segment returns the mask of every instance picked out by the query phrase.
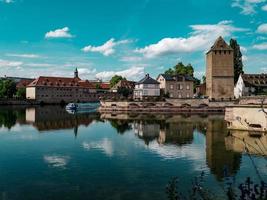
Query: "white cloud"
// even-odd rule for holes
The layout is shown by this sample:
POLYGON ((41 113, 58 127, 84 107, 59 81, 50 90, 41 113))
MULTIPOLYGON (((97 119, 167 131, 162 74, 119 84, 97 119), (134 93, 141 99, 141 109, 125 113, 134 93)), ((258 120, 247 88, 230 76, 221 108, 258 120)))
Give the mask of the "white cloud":
POLYGON ((90 76, 95 74, 96 73, 96 69, 81 68, 78 68, 78 72, 80 77, 90 76))
POLYGON ((248 62, 248 57, 245 55, 242 56, 242 61, 246 62, 247 60, 248 62))
POLYGON ((96 74, 96 78, 103 79, 103 80, 107 80, 111 79, 114 75, 119 75, 125 77, 129 80, 135 80, 140 78, 145 75, 144 68, 139 66, 137 67, 132 67, 128 69, 120 71, 104 71, 96 74))
POLYGON ((35 54, 6 54, 6 56, 12 57, 27 58, 39 58, 42 56, 35 54))
POLYGON ((45 38, 47 39, 52 38, 70 38, 75 37, 68 31, 71 30, 67 27, 65 27, 61 29, 57 29, 53 31, 50 31, 45 34, 45 38))
POLYGON ((91 143, 83 142, 82 144, 83 148, 89 151, 89 150, 93 149, 97 149, 102 151, 108 156, 112 156, 114 151, 113 148, 112 140, 111 142, 108 138, 104 138, 104 139, 98 142, 89 142, 91 143))
POLYGON ((70 157, 66 156, 52 155, 54 156, 46 155, 48 156, 44 156, 44 161, 50 165, 51 167, 60 168, 66 168, 64 167, 68 164, 70 157))
POLYGON ((240 46, 240 49, 242 53, 246 53, 247 52, 247 48, 246 48, 242 46, 240 46))
POLYGON ((115 47, 122 44, 126 44, 132 42, 131 40, 125 40, 115 41, 114 37, 113 39, 112 37, 111 39, 104 43, 103 45, 99 46, 95 46, 89 45, 83 48, 82 51, 85 52, 97 52, 103 54, 104 56, 108 56, 114 54, 115 52, 115 47))
POLYGON ((262 23, 259 27, 258 25, 257 31, 258 33, 262 33, 267 34, 267 23, 263 24, 262 23))
POLYGON ((254 45, 253 48, 259 50, 267 50, 267 43, 265 42, 266 43, 256 44, 254 45))
POLYGON ((121 58, 120 61, 127 62, 138 62, 143 60, 143 58, 139 56, 125 56, 121 58))
POLYGON ((264 0, 233 0, 232 3, 232 7, 236 7, 241 9, 241 14, 248 15, 254 14, 256 13, 256 9, 258 5, 266 1, 264 0))
POLYGON ((18 67, 22 65, 24 63, 19 61, 14 61, 4 60, 0 59, 0 67, 18 67))
POLYGON ((1 0, 1 2, 6 3, 8 4, 16 2, 13 0, 1 0))
POLYGON ((267 5, 263 5, 265 6, 262 6, 262 10, 265 11, 267 11, 267 5))
POLYGON ((143 48, 134 51, 138 53, 142 53, 146 57, 151 58, 163 55, 170 54, 189 52, 199 51, 203 51, 210 47, 217 37, 221 36, 226 37, 230 36, 233 32, 240 31, 246 31, 247 29, 238 28, 233 26, 232 21, 222 21, 217 24, 197 25, 191 25, 193 32, 191 32, 189 37, 187 38, 180 37, 176 38, 165 38, 154 44, 149 45, 143 48))

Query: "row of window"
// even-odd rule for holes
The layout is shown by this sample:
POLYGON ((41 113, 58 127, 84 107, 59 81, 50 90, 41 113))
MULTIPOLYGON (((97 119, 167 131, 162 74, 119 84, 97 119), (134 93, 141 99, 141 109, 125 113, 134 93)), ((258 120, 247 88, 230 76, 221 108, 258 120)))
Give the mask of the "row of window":
MULTIPOLYGON (((178 98, 184 98, 182 94, 179 93, 178 96, 178 98)), ((190 94, 188 92, 186 95, 186 98, 190 98, 190 94)), ((170 93, 170 97, 173 98, 174 96, 174 94, 172 93, 170 93)))
MULTIPOLYGON (((177 90, 183 90, 183 84, 177 84, 176 86, 177 90)), ((170 88, 171 90, 175 89, 175 85, 171 84, 170 83, 170 88)), ((190 89, 190 85, 186 85, 186 89, 189 90, 190 89)))

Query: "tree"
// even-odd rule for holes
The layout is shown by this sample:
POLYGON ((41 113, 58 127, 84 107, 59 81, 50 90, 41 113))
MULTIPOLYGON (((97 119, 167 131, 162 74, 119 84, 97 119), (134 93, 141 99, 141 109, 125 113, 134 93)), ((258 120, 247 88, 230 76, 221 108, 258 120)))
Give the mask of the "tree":
POLYGON ((206 76, 204 74, 202 77, 202 82, 205 83, 206 83, 206 76))
POLYGON ((1 80, 0 83, 0 97, 3 97, 1 98, 5 97, 12 98, 16 93, 16 83, 14 81, 10 80, 1 80))
POLYGON ((192 65, 191 64, 185 65, 181 62, 180 62, 177 64, 172 68, 170 68, 164 72, 166 73, 164 74, 173 75, 188 75, 193 77, 194 75, 194 69, 192 65))
POLYGON ((234 83, 236 83, 238 81, 239 75, 243 73, 243 69, 242 54, 240 49, 240 45, 237 42, 237 40, 233 39, 230 40, 230 45, 233 50, 234 56, 234 83))
POLYGON ((110 82, 110 86, 111 88, 115 85, 121 80, 125 80, 127 79, 123 77, 118 75, 114 75, 111 79, 110 82))
POLYGON ((16 96, 20 98, 26 98, 26 88, 19 88, 16 93, 16 96))

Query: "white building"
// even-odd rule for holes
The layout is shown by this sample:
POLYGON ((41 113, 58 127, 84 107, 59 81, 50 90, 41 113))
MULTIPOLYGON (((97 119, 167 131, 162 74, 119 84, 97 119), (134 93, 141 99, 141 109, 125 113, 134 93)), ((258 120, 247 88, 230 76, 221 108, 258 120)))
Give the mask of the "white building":
POLYGON ((239 98, 243 96, 251 96, 263 94, 267 92, 267 74, 241 74, 235 86, 234 91, 235 98, 239 98))
POLYGON ((135 84, 134 94, 134 98, 137 99, 143 99, 145 97, 159 97, 160 95, 160 88, 159 85, 161 84, 154 79, 149 76, 149 74, 145 74, 147 75, 141 80, 135 84))

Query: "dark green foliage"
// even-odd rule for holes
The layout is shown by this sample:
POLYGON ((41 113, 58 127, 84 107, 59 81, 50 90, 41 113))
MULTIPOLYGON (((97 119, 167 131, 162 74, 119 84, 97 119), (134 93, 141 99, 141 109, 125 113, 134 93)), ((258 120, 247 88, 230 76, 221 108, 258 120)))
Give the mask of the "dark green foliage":
POLYGON ((121 87, 119 88, 118 89, 118 94, 122 95, 123 97, 127 97, 131 95, 133 91, 127 88, 121 87))
POLYGON ((20 98, 26 98, 26 88, 19 88, 16 93, 16 96, 20 98))
POLYGON ((164 74, 173 75, 188 75, 193 77, 194 75, 194 69, 192 65, 191 64, 185 65, 181 62, 180 62, 173 67, 174 68, 170 68, 164 72, 166 73, 164 74))
POLYGON ((234 82, 236 83, 238 80, 240 74, 243 73, 243 69, 242 54, 240 49, 240 45, 237 42, 237 40, 233 39, 230 40, 230 45, 231 47, 234 51, 234 82))
POLYGON ((10 80, 0 80, 0 98, 12 98, 16 93, 16 83, 14 81, 10 80))
POLYGON ((118 75, 116 75, 112 77, 110 81, 110 87, 112 87, 117 84, 120 80, 126 80, 126 78, 118 75))
POLYGON ((206 76, 204 74, 202 77, 202 83, 206 83, 206 76))

